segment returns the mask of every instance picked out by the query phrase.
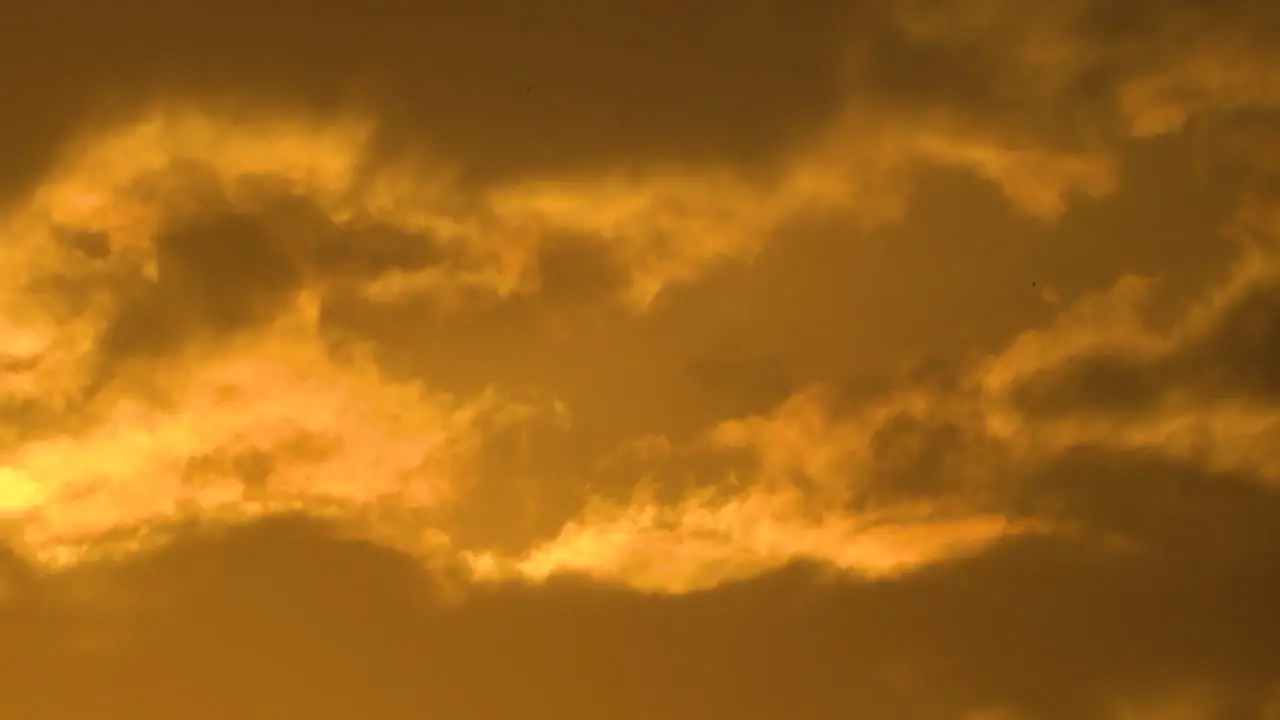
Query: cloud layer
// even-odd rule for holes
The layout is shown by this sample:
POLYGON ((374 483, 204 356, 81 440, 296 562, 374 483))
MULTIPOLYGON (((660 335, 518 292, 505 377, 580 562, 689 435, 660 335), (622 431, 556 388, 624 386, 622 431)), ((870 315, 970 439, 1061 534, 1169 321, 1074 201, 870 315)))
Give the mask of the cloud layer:
POLYGON ((129 717, 246 716, 245 706, 306 707, 312 717, 510 716, 532 706, 548 716, 1054 718, 1275 718, 1280 711, 1275 529, 1280 518, 1280 222, 1277 202, 1280 16, 1273 3, 945 2, 711 3, 677 19, 661 8, 557 1, 539 10, 443 5, 412 21, 378 7, 356 19, 276 10, 243 23, 231 7, 74 17, 57 26, 39 9, 21 11, 24 34, 67 49, 47 65, 0 62, 28 113, 3 140, 5 209, 0 217, 0 531, 13 551, 0 557, 0 630, 19 639, 0 650, 0 678, 20 680, 0 705, 22 717, 83 717, 88 697, 129 717))

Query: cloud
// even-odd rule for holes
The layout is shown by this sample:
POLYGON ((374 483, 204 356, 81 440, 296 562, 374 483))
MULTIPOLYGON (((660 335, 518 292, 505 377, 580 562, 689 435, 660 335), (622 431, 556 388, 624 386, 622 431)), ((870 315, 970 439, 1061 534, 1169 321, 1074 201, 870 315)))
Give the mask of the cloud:
MULTIPOLYGON (((417 292, 454 308, 476 292, 498 298, 539 289, 539 266, 560 238, 571 237, 596 245, 627 271, 629 299, 643 307, 666 285, 691 281, 726 258, 751 256, 785 220, 813 211, 854 207, 879 194, 879 175, 850 176, 847 155, 829 165, 825 139, 762 181, 739 177, 729 167, 660 165, 632 173, 617 170, 591 176, 518 181, 468 195, 450 184, 451 168, 378 163, 368 152, 374 126, 361 118, 317 119, 295 114, 158 105, 125 124, 90 130, 68 147, 45 180, 8 218, 5 266, 13 279, 4 297, 7 405, 27 417, 65 418, 76 426, 67 438, 34 438, 42 423, 27 422, 10 439, 8 506, 32 505, 34 482, 45 499, 127 485, 115 472, 157 474, 174 484, 179 461, 226 453, 236 456, 266 448, 221 448, 227 431, 127 456, 100 482, 89 471, 69 470, 64 480, 45 479, 47 461, 70 448, 68 437, 98 438, 104 449, 81 454, 100 464, 107 444, 119 448, 149 425, 147 407, 165 407, 162 424, 187 438, 194 416, 220 405, 242 432, 263 433, 247 411, 230 401, 211 401, 206 374, 237 373, 240 393, 273 374, 283 345, 323 346, 327 328, 313 316, 342 291, 378 302, 417 292)), ((285 361, 278 403, 299 409, 308 402, 285 388, 300 373, 327 372, 326 350, 312 349, 306 360, 285 361)), ((171 514, 181 492, 173 490, 147 498, 156 505, 141 516, 171 514)), ((142 517, 97 510, 94 522, 126 525, 142 517)), ((150 427, 142 444, 151 449, 166 432, 150 427)), ((432 442, 421 438, 415 451, 395 451, 419 458, 432 442)), ((866 206, 874 219, 884 215, 876 201, 866 206)), ((275 462, 269 474, 278 480, 284 473, 275 462)), ((410 468, 398 466, 389 473, 397 479, 410 468)), ((318 434, 333 436, 335 420, 318 434)), ((377 380, 363 384, 376 394, 377 380)))
POLYGON ((1271 402, 1277 394, 1276 360, 1277 285, 1269 251, 1259 251, 1258 269, 1242 268, 1246 275, 1213 298, 1166 337, 1153 337, 1149 344, 1160 346, 1157 352, 1139 353, 1118 350, 1111 354, 1085 354, 1047 373, 1029 378, 1018 390, 1024 405, 1033 412, 1053 413, 1055 408, 1064 405, 1078 410, 1097 409, 1101 411, 1145 413, 1156 411, 1160 405, 1174 401, 1170 395, 1190 395, 1202 400, 1271 402))
POLYGON ((320 512, 368 511, 392 498, 403 511, 432 507, 457 499, 486 431, 523 418, 523 406, 490 393, 463 399, 413 381, 390 379, 368 356, 367 347, 328 328, 323 311, 329 297, 397 271, 411 272, 441 262, 442 249, 425 224, 388 225, 367 212, 341 214, 341 200, 357 177, 363 133, 360 123, 271 121, 234 127, 198 113, 161 111, 128 126, 88 136, 8 220, 5 272, 4 405, 28 421, 6 428, 3 438, 3 505, 23 544, 50 560, 122 531, 128 538, 191 516, 248 516, 299 505, 320 512))
POLYGON ((577 573, 650 591, 683 593, 806 560, 870 577, 911 571, 977 553, 1021 535, 1052 535, 1152 552, 1232 558, 1265 552, 1269 510, 1246 510, 1251 503, 1272 503, 1279 465, 1274 435, 1280 411, 1265 384, 1270 368, 1265 352, 1276 311, 1267 301, 1274 283, 1274 257, 1265 248, 1247 252, 1220 282, 1186 305, 1181 319, 1165 332, 1151 325, 1143 306, 1153 284, 1125 277, 1109 290, 1067 306, 1054 325, 1018 336, 1005 350, 939 377, 907 377, 884 392, 846 394, 818 386, 799 391, 768 413, 722 422, 692 446, 676 449, 663 437, 659 464, 638 457, 635 471, 668 494, 594 504, 556 536, 517 559, 471 555, 481 576, 542 578, 559 573, 577 573), (702 483, 691 488, 679 478, 697 472, 702 483), (1243 499, 1268 487, 1260 499, 1243 499))
POLYGON ((99 413, 99 422, 87 428, 24 442, 5 454, 7 512, 22 519, 24 543, 47 554, 95 540, 105 533, 195 516, 239 517, 301 506, 323 514, 351 505, 358 510, 389 501, 403 509, 428 508, 452 501, 467 485, 467 466, 479 448, 485 427, 499 427, 519 409, 490 395, 467 400, 384 379, 369 362, 335 362, 313 338, 292 336, 275 328, 278 334, 237 344, 227 350, 161 366, 165 376, 150 378, 164 396, 153 403, 145 396, 125 396, 99 413))
MULTIPOLYGON (((1280 520, 1273 114, 1277 101, 1274 3, 1064 2, 1037 8, 999 1, 709 6, 670 26, 652 9, 555 3, 534 16, 448 8, 421 24, 375 17, 313 35, 312 16, 239 24, 246 48, 215 71, 219 43, 203 32, 173 46, 174 87, 146 74, 47 157, 27 157, 0 232, 0 526, 16 550, 0 559, 0 629, 20 639, 0 650, 0 677, 24 679, 2 714, 66 717, 88 698, 132 716, 242 715, 255 700, 323 716, 518 712, 661 715, 978 717, 1268 717, 1276 702, 1275 523, 1280 520), (731 267, 748 268, 813 224, 842 242, 880 242, 884 227, 912 224, 910 197, 919 176, 940 167, 988 183, 1019 214, 1047 224, 1124 192, 1122 157, 1157 135, 1178 135, 1213 163, 1245 167, 1247 201, 1219 244, 1243 247, 1240 262, 1166 318, 1155 317, 1160 278, 1130 276, 1083 298, 1055 287, 1057 317, 984 357, 954 360, 866 388, 773 358, 669 364, 752 396, 702 427, 655 413, 616 424, 638 435, 606 457, 553 463, 529 445, 607 446, 614 438, 554 398, 561 385, 479 389, 533 332, 485 335, 479 362, 434 333, 443 317, 470 331, 498 315, 516 326, 549 306, 557 338, 591 336, 599 325, 654 322, 731 267), (375 80, 353 104, 319 88, 358 76, 338 55, 363 58, 375 80), (395 355, 407 346, 466 367, 469 389, 395 355), (381 321, 392 340, 376 348, 362 331, 381 321), (568 46, 597 49, 596 63, 568 59, 568 46), (442 574, 464 602, 438 604, 442 574)), ((585 343, 557 345, 548 375, 599 378, 602 408, 623 391, 677 394, 649 377, 667 371, 640 347, 660 336, 639 332, 607 354, 585 343)), ((140 68, 168 31, 139 28, 135 52, 102 50, 103 68, 140 68)), ((113 36, 78 15, 65 32, 113 36)), ((813 321, 839 335, 846 307, 813 321)), ((100 82, 72 57, 77 72, 77 93, 100 82)))
MULTIPOLYGON (((387 133, 405 133, 388 109, 377 126, 361 118, 320 119, 320 112, 247 111, 226 101, 171 113, 157 110, 79 144, 67 180, 45 182, 44 202, 56 223, 69 226, 82 241, 131 215, 135 234, 156 230, 144 216, 177 190, 169 164, 196 164, 242 197, 251 183, 244 178, 274 177, 275 184, 322 205, 321 213, 343 224, 360 213, 397 231, 425 235, 454 249, 456 261, 443 268, 402 268, 374 284, 381 294, 473 284, 504 294, 537 286, 537 257, 544 246, 568 234, 598 246, 623 269, 632 302, 645 305, 672 284, 685 284, 734 259, 752 258, 785 225, 809 214, 852 213, 873 225, 898 219, 919 166, 956 166, 996 183, 1015 205, 1052 218, 1078 193, 1097 196, 1115 192, 1120 144, 1137 135, 1177 132, 1189 122, 1230 120, 1234 112, 1273 107, 1278 97, 1268 72, 1271 45, 1262 41, 1273 21, 1263 4, 1238 2, 1198 26, 1194 8, 1182 4, 1158 13, 1145 4, 1112 18, 1104 4, 1073 1, 1048 10, 1016 11, 1008 3, 992 2, 979 14, 952 4, 826 4, 809 12, 788 11, 770 21, 794 24, 819 43, 811 54, 791 47, 791 57, 812 65, 810 77, 826 77, 820 65, 849 54, 843 76, 817 81, 801 121, 775 110, 786 103, 761 103, 748 115, 769 128, 748 131, 787 138, 763 165, 724 149, 712 154, 671 154, 622 132, 616 139, 621 144, 592 160, 493 175, 479 186, 467 179, 484 152, 475 142, 447 142, 449 130, 438 123, 423 125, 424 136, 390 141, 387 133), (107 202, 114 220, 91 206, 107 202)), ((717 30, 736 49, 721 59, 725 76, 767 82, 777 74, 755 66, 758 53, 732 43, 759 40, 756 16, 765 8, 736 8, 738 31, 717 30)), ((491 127, 487 141, 537 130, 544 143, 553 124, 530 122, 523 133, 491 127)), ((692 28, 711 31, 723 8, 689 20, 692 28)), ((627 12, 646 27, 654 18, 636 8, 627 12)), ((564 71, 550 56, 534 54, 549 69, 564 71)), ((726 127, 745 127, 737 110, 733 122, 719 123, 722 136, 726 127)), ((463 12, 450 19, 464 25, 476 19, 463 12)), ((683 44, 667 45, 673 52, 695 52, 683 44)), ((615 17, 604 33, 620 32, 615 17)), ((681 104, 704 93, 681 94, 681 104)))
POLYGON ((499 717, 531 708, 568 717, 665 712, 671 717, 700 717, 714 709, 753 719, 788 711, 810 718, 849 711, 920 719, 999 711, 1013 717, 1114 718, 1129 713, 1183 710, 1198 719, 1221 707, 1241 718, 1263 718, 1274 695, 1276 652, 1274 562, 1209 563, 1201 556, 1130 554, 1052 537, 1023 538, 957 563, 873 582, 826 576, 795 568, 691 595, 655 597, 560 580, 535 588, 514 585, 472 586, 459 603, 450 600, 417 560, 365 542, 339 538, 313 522, 280 519, 227 531, 194 531, 158 552, 40 579, 21 606, 5 605, 3 620, 10 641, 0 652, 15 691, 4 695, 2 707, 30 718, 74 714, 90 700, 107 712, 144 718, 188 711, 198 718, 286 705, 319 717, 410 716, 459 708, 499 717), (99 638, 93 647, 69 643, 76 636, 99 638))
MULTIPOLYGON (((209 509, 247 502, 244 492, 267 477, 280 493, 368 503, 397 492, 411 506, 453 494, 454 477, 405 487, 428 457, 463 458, 480 442, 470 423, 496 406, 491 395, 470 402, 389 381, 368 361, 342 362, 332 355, 323 307, 340 292, 356 292, 375 302, 405 284, 460 302, 459 287, 502 294, 536 292, 540 244, 570 235, 624 259, 644 303, 664 282, 681 281, 736 243, 758 244, 786 216, 848 201, 814 176, 821 155, 801 156, 777 185, 753 184, 726 172, 692 168, 685 174, 524 182, 486 190, 482 212, 419 168, 372 164, 364 154, 372 125, 279 118, 238 125, 201 112, 160 110, 136 124, 90 136, 12 218, 14 266, 31 269, 8 299, 14 398, 61 408, 109 392, 93 411, 99 421, 64 437, 16 439, 7 466, 9 511, 54 506, 71 536, 173 515, 183 501, 209 509), (168 490, 146 492, 146 502, 124 499, 136 475, 154 477, 168 490), (91 468, 59 464, 58 481, 44 478, 72 446, 91 468), (347 415, 353 402, 386 421, 352 426, 347 415), (373 466, 384 469, 356 486, 342 477, 373 466), (271 389, 277 409, 258 411, 259 387, 271 389), (109 246, 87 254, 67 233, 109 246), (705 238, 707 246, 669 244, 676 237, 705 238), (408 421, 395 417, 402 406, 422 409, 408 421), (324 447, 336 437, 345 450, 332 458, 324 447), (62 497, 90 497, 73 513, 62 497), (92 467, 122 452, 107 473, 92 467), (217 477, 190 482, 191 467, 217 477)), ((1044 518, 1014 517, 1004 493, 1055 454, 1090 443, 1169 452, 1182 459, 1212 458, 1214 470, 1274 474, 1276 458, 1244 436, 1270 424, 1269 410, 1193 397, 1178 412, 1133 416, 1039 417, 1028 401, 1087 409, 1089 397, 1121 402, 1111 387, 1141 396, 1150 381, 1126 379, 1122 357, 1170 357, 1170 342, 1190 348, 1171 368, 1202 358, 1221 359, 1220 348, 1244 344, 1235 354, 1249 357, 1249 312, 1264 319, 1267 256, 1248 258, 1225 288, 1188 314, 1176 341, 1144 329, 1141 303, 1149 286, 1134 278, 1066 310, 1054 328, 1028 332, 1006 351, 957 376, 949 388, 910 385, 847 413, 819 392, 795 395, 770 415, 725 422, 707 436, 714 456, 746 451, 754 460, 737 490, 699 490, 674 504, 602 505, 521 560, 474 554, 484 572, 542 577, 569 569, 657 590, 684 591, 762 572, 804 558, 874 575, 978 551, 1007 534, 1046 528, 1044 518), (1032 391, 1029 384, 1079 363, 1098 390, 1032 391), (658 567, 686 568, 663 579, 658 567)), ((1183 394, 1197 382, 1246 377, 1232 364, 1215 374, 1199 366, 1169 384, 1183 394)), ((1264 363, 1240 392, 1254 398, 1266 376, 1264 363)))
MULTIPOLYGON (((1269 484, 1276 478, 1276 457, 1269 449, 1275 425, 1272 363, 1268 359, 1274 334, 1275 257, 1269 245, 1248 245, 1242 258, 1221 285, 1188 306, 1179 322, 1163 332, 1145 321, 1139 295, 1127 291, 1111 294, 1112 298, 1127 297, 1106 317, 1123 318, 1128 330, 1119 333, 1112 342, 1101 341, 1107 327, 1080 314, 1078 322, 1048 334, 1028 333, 1007 361, 993 360, 988 379, 1006 388, 1009 400, 1026 422, 1056 428, 1062 435, 1103 444, 1116 442, 1158 447, 1177 455, 1207 460, 1220 468, 1248 471, 1269 484), (1038 353, 1057 357, 1034 368, 1013 368, 1038 353), (1073 348, 1067 352, 1047 348, 1073 348)), ((1116 289, 1141 287, 1131 279, 1122 281, 1116 289)))

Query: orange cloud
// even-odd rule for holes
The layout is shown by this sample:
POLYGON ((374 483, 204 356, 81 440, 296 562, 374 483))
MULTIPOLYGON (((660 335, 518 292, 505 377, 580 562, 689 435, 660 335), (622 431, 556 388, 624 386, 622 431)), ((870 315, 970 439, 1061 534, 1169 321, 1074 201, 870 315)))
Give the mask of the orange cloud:
MULTIPOLYGON (((1232 362, 1233 353, 1261 350, 1232 343, 1268 342, 1240 321, 1257 297, 1272 298, 1278 283, 1272 254, 1262 248, 1248 253, 1222 281, 1189 307, 1173 329, 1157 333, 1146 321, 1142 306, 1151 282, 1125 277, 1110 290, 1068 306, 1053 326, 1024 333, 1006 349, 962 371, 950 389, 908 383, 877 400, 841 405, 837 395, 821 387, 802 390, 765 415, 726 421, 711 429, 700 448, 713 454, 744 451, 752 458, 748 470, 724 470, 723 481, 667 504, 642 494, 629 503, 597 502, 548 540, 515 558, 480 552, 465 555, 479 578, 540 580, 559 574, 578 574, 651 592, 682 593, 761 574, 795 561, 810 561, 868 578, 894 574, 981 551, 1004 538, 1031 533, 1065 534, 1099 542, 1145 542, 1058 514, 1063 495, 1092 492, 1085 487, 1039 486, 1060 460, 1084 449, 1159 458, 1212 473, 1280 485, 1280 395, 1261 393, 1237 398, 1215 385, 1199 392, 1193 378, 1219 373, 1213 365, 1232 362), (1089 394, 1068 389, 1066 412, 1045 416, 1022 400, 1026 385, 1098 359, 1128 363, 1134 376, 1179 373, 1166 378, 1168 397, 1148 406, 1095 406, 1089 394)), ((1274 304, 1269 300, 1253 321, 1274 324, 1274 304)), ((1257 360, 1272 379, 1277 365, 1257 360)), ((1123 480, 1130 483, 1167 482, 1158 478, 1123 480)), ((663 438, 664 457, 674 457, 669 441, 663 438)))
POLYGON ((24 442, 0 456, 4 470, 0 496, 6 515, 22 520, 22 542, 39 554, 56 553, 118 530, 167 524, 187 518, 251 516, 285 509, 324 510, 326 505, 362 510, 385 502, 403 509, 432 508, 453 502, 467 486, 469 468, 481 446, 486 429, 521 419, 521 409, 489 394, 466 400, 431 392, 418 384, 386 380, 369 360, 335 362, 302 321, 288 316, 269 329, 216 352, 171 361, 153 381, 165 395, 159 404, 137 396, 122 396, 102 411, 100 421, 86 428, 24 442), (256 460, 266 464, 256 470, 243 462, 256 460))
MULTIPOLYGON (((1150 46, 1116 49, 1073 30, 1098 9, 1086 1, 1015 16, 999 1, 975 13, 956 4, 905 4, 888 13, 897 33, 958 59, 981 50, 995 73, 978 80, 990 103, 912 105, 910 87, 894 87, 875 46, 849 61, 850 99, 824 130, 796 144, 790 156, 747 174, 729 162, 664 162, 463 186, 452 169, 424 155, 387 161, 369 150, 378 128, 368 116, 318 117, 290 111, 154 105, 127 122, 87 130, 0 226, 0 408, 52 426, 14 423, 0 437, 0 513, 23 518, 30 543, 51 547, 123 526, 173 519, 188 511, 280 507, 302 496, 324 501, 430 507, 457 497, 490 424, 517 420, 525 410, 496 397, 458 398, 385 378, 370 360, 342 361, 332 355, 315 307, 339 287, 377 301, 424 293, 464 311, 469 299, 537 293, 539 254, 559 243, 590 243, 625 272, 620 298, 641 310, 672 285, 694 282, 724 263, 753 257, 788 224, 815 214, 851 215, 867 226, 900 220, 918 167, 952 166, 988 179, 1026 212, 1052 218, 1077 194, 1104 195, 1117 190, 1116 146, 1126 138, 1177 131, 1193 120, 1280 101, 1266 53, 1259 49, 1247 21, 1232 19, 1169 62, 1162 44, 1187 16, 1175 12, 1150 46), (216 205, 218 212, 255 216, 280 198, 299 202, 347 253, 368 250, 360 232, 372 223, 399 234, 433 261, 372 263, 366 273, 325 270, 296 239, 315 229, 301 222, 271 258, 285 268, 263 309, 242 303, 226 326, 141 357, 110 358, 136 294, 153 293, 127 330, 145 333, 152 318, 195 325, 217 314, 211 299, 186 314, 164 314, 193 276, 165 280, 165 234, 216 205), (1089 106, 1060 133, 1058 113, 1085 76, 1111 68, 1106 109, 1089 106), (272 459, 270 493, 254 495, 246 481, 259 454, 272 459)), ((1071 306, 1053 327, 1033 332, 965 374, 955 393, 911 387, 845 418, 818 392, 800 393, 767 417, 728 421, 710 432, 711 448, 746 450, 756 463, 743 489, 689 498, 668 508, 649 501, 594 511, 520 559, 489 557, 478 565, 537 578, 569 569, 653 588, 688 589, 806 558, 872 574, 952 556, 1020 527, 990 513, 981 487, 986 476, 1086 444, 1141 448, 1280 478, 1274 409, 1268 402, 1161 391, 1157 408, 1136 418, 1077 408, 1060 417, 1038 415, 1019 404, 1028 382, 1087 357, 1114 356, 1135 367, 1183 368, 1253 290, 1273 280, 1275 264, 1253 259, 1170 334, 1152 333, 1142 319, 1149 282, 1128 278, 1107 295, 1071 306), (947 461, 961 488, 923 504, 885 501, 881 441, 895 417, 949 423, 980 451, 947 461), (660 580, 660 564, 685 568, 660 580)))
POLYGON ((538 582, 558 574, 575 574, 654 593, 687 593, 757 576, 799 561, 809 561, 865 577, 879 577, 907 572, 928 564, 976 552, 1004 537, 1041 529, 1030 523, 1012 522, 1000 516, 936 517, 933 508, 902 509, 895 513, 852 515, 830 512, 814 518, 797 495, 756 489, 721 498, 710 492, 671 506, 641 503, 624 506, 602 504, 590 508, 582 519, 568 522, 558 536, 515 559, 498 557, 491 553, 463 552, 476 577, 487 580, 516 578, 538 582))
MULTIPOLYGON (((375 126, 365 118, 328 118, 156 105, 127 124, 95 128, 70 145, 42 184, 5 219, 0 327, 5 402, 60 418, 78 417, 65 431, 45 434, 21 425, 8 431, 3 450, 4 513, 22 518, 27 545, 56 549, 123 528, 169 521, 191 514, 262 512, 304 499, 369 504, 388 498, 410 507, 443 503, 465 484, 466 464, 480 443, 480 426, 501 409, 494 397, 456 399, 383 379, 369 361, 339 362, 328 355, 315 313, 333 280, 306 269, 275 292, 294 298, 254 324, 172 348, 144 362, 106 357, 127 319, 145 333, 161 331, 146 314, 130 319, 131 285, 148 292, 199 279, 199 265, 187 279, 166 278, 164 234, 216 203, 220 212, 261 213, 264 196, 297 197, 338 228, 369 218, 443 249, 445 262, 423 268, 387 267, 371 276, 339 278, 375 298, 410 291, 454 297, 470 288, 498 295, 536 290, 538 250, 566 233, 598 244, 630 273, 629 300, 642 307, 671 283, 688 282, 728 259, 753 255, 780 225, 805 213, 853 210, 878 223, 899 213, 905 185, 883 182, 906 171, 913 154, 985 167, 1006 164, 1000 151, 906 135, 849 144, 843 126, 764 178, 745 179, 726 166, 639 168, 596 176, 531 180, 497 186, 469 198, 450 185, 450 169, 409 162, 375 165, 365 150, 375 126), (255 493, 246 475, 270 474, 269 492, 255 493)), ((781 533, 789 518, 766 516, 766 529, 730 531, 734 538, 781 533)), ((814 554, 821 538, 852 530, 822 529, 797 552, 814 554)), ((161 314, 178 298, 159 295, 151 301, 161 314)), ((729 523, 739 500, 713 510, 729 523)), ((195 326, 206 317, 196 313, 173 320, 195 326)))
POLYGON ((874 434, 892 414, 910 409, 910 397, 843 418, 835 416, 830 395, 816 388, 795 395, 768 415, 728 421, 712 428, 702 445, 714 455, 745 450, 753 460, 749 471, 725 471, 725 477, 668 505, 641 491, 629 504, 595 500, 582 516, 567 523, 557 536, 515 558, 483 552, 464 552, 463 557, 481 580, 520 578, 536 582, 560 574, 577 574, 650 592, 685 593, 759 575, 798 561, 808 561, 867 578, 888 576, 978 552, 1003 538, 1053 530, 1050 523, 983 510, 961 486, 956 493, 884 499, 876 486, 891 483, 875 465, 874 434))

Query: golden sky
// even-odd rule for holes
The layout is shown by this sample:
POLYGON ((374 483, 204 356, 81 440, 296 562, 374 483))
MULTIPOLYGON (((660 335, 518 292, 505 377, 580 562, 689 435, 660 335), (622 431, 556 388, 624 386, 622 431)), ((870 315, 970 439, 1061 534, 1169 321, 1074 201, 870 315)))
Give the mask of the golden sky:
POLYGON ((0 687, 0 717, 27 720, 421 719, 1280 720, 1280 4, 1270 0, 702 0, 472 0, 468 2, 72 4, 53 0, 5 10, 0 41, 0 687))

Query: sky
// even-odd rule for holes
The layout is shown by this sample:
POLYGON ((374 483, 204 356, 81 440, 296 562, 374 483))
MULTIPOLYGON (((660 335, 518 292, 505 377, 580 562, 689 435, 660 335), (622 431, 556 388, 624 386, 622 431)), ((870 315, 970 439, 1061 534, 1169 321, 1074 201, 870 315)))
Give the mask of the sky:
POLYGON ((307 2, 49 3, 6 8, 0 42, 0 430, 0 717, 28 720, 423 719, 1279 720, 1280 692, 1280 5, 1271 0, 835 0, 307 2))

